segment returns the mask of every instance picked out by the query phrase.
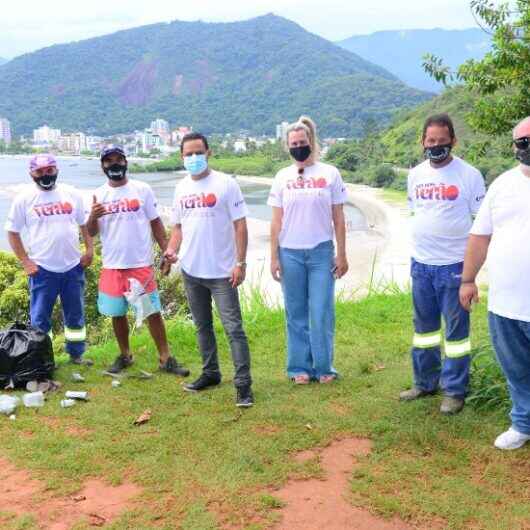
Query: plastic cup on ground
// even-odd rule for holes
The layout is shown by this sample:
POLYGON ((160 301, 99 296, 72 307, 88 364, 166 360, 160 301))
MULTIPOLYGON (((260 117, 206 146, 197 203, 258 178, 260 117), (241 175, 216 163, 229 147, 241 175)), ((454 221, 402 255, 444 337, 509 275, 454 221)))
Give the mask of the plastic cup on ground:
POLYGON ((89 400, 88 393, 89 392, 83 391, 68 391, 64 394, 66 398, 71 399, 87 401, 89 400))
POLYGON ((64 399, 62 400, 61 400, 60 404, 62 408, 68 408, 73 406, 76 404, 76 400, 72 399, 64 399))
POLYGON ((44 393, 39 391, 35 392, 24 394, 22 399, 25 407, 32 408, 41 408, 44 404, 44 393))

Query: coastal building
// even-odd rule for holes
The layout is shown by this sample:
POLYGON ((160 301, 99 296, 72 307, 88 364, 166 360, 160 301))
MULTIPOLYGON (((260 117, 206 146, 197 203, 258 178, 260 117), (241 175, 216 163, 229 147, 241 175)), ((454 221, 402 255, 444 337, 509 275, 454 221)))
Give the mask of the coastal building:
POLYGON ((239 139, 234 142, 233 147, 234 152, 238 153, 242 153, 247 151, 247 144, 246 140, 242 139, 239 139))
POLYGON ((171 143, 174 145, 180 145, 180 144, 182 140, 185 135, 192 132, 192 128, 191 127, 181 126, 172 131, 171 136, 171 143))
POLYGON ((148 153, 155 149, 160 149, 163 143, 161 136, 150 129, 146 129, 146 130, 136 133, 136 137, 137 153, 140 152, 148 153))
POLYGON ((283 141, 286 137, 287 130, 289 123, 285 121, 281 122, 283 123, 277 125, 276 128, 276 139, 283 141))
POLYGON ((78 155, 82 152, 88 150, 87 139, 86 135, 80 131, 76 133, 66 134, 59 137, 57 144, 59 150, 65 153, 76 155, 78 155))
POLYGON ((46 124, 33 131, 33 141, 34 145, 39 146, 47 147, 53 144, 57 144, 60 136, 61 136, 61 130, 51 128, 46 124))
POLYGON ((0 118, 0 141, 3 141, 8 146, 11 142, 12 138, 11 133, 11 129, 9 120, 5 118, 0 118))
POLYGON ((166 120, 159 118, 157 118, 157 119, 151 122, 150 128, 153 132, 154 133, 160 135, 161 133, 164 134, 168 134, 170 133, 170 129, 169 124, 166 120))

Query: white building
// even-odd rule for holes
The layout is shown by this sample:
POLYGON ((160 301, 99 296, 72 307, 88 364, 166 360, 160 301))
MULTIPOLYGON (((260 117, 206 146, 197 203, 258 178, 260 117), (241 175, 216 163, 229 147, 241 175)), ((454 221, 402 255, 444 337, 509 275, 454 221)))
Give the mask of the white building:
POLYGON ((277 125, 276 128, 276 139, 278 139, 282 141, 286 139, 287 130, 289 123, 285 121, 281 122, 283 123, 277 125))
POLYGON ((99 152, 101 150, 103 143, 103 138, 98 136, 87 136, 86 138, 87 150, 91 151, 95 153, 99 152))
POLYGON ((166 120, 159 118, 151 122, 150 127, 150 128, 154 133, 159 135, 164 134, 169 134, 170 130, 169 124, 166 120))
POLYGON ((171 136, 171 143, 175 145, 180 145, 181 142, 184 136, 192 132, 192 128, 190 127, 182 126, 172 131, 171 136))
POLYGON ((247 150, 247 144, 246 140, 240 139, 239 139, 234 142, 234 147, 233 145, 234 152, 239 153, 246 152, 247 150))
POLYGON ((33 131, 33 143, 36 144, 41 145, 45 144, 48 145, 57 143, 61 134, 61 130, 51 128, 47 125, 42 125, 44 126, 38 128, 33 131))
POLYGON ((143 131, 136 134, 137 143, 139 150, 145 153, 149 153, 154 149, 160 149, 163 143, 161 136, 155 133, 152 129, 147 129, 143 131))
POLYGON ((11 134, 10 121, 5 118, 0 118, 0 141, 3 141, 8 146, 11 142, 12 138, 11 134))
POLYGON ((78 155, 83 151, 87 151, 88 149, 86 136, 81 132, 73 133, 60 136, 57 143, 60 151, 71 154, 78 155))

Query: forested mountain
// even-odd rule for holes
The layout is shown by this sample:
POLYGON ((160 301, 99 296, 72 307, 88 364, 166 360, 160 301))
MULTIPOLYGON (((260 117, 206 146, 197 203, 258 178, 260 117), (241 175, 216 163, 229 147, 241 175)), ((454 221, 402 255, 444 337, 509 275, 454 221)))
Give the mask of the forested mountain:
POLYGON ((381 66, 391 72, 408 85, 424 90, 439 92, 443 87, 426 74, 422 67, 422 56, 428 52, 444 58, 444 63, 452 68, 456 68, 468 59, 481 59, 491 46, 491 36, 478 28, 459 30, 446 30, 437 28, 426 30, 382 31, 366 35, 355 36, 337 43, 342 47, 359 55, 365 59, 381 66))
POLYGON ((82 130, 93 133, 107 134, 143 128, 155 117, 165 118, 173 125, 189 125, 206 132, 235 132, 242 129, 255 133, 273 134, 275 124, 285 120, 293 120, 303 113, 312 115, 318 121, 322 135, 351 136, 359 134, 367 121, 388 122, 396 109, 417 104, 429 98, 430 94, 409 88, 387 71, 305 30, 291 21, 271 14, 246 21, 232 23, 174 22, 145 26, 79 42, 53 46, 17 57, 0 67, 0 115, 9 117, 16 133, 27 133, 44 123, 65 130, 82 130))

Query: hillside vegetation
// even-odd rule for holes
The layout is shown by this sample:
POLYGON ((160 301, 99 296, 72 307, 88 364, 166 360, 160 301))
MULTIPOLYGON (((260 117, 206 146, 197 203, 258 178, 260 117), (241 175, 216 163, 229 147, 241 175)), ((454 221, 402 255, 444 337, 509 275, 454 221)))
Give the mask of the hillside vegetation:
POLYGON ((432 96, 428 93, 410 88, 387 71, 305 30, 291 21, 271 14, 246 21, 233 23, 175 22, 144 26, 74 43, 57 45, 17 57, 0 67, 0 115, 9 118, 16 134, 26 134, 44 123, 65 130, 78 130, 105 135, 146 127, 154 117, 164 118, 174 125, 190 125, 207 133, 245 130, 254 134, 272 134, 276 124, 284 120, 292 121, 303 113, 315 117, 324 136, 352 137, 359 135, 366 120, 373 119, 387 124, 397 109, 414 106, 432 96))
POLYGON ((514 164, 510 143, 511 139, 509 132, 499 137, 473 131, 465 120, 472 107, 475 96, 467 90, 458 87, 447 90, 439 96, 407 112, 400 113, 390 127, 367 135, 364 139, 338 144, 331 149, 328 155, 328 160, 344 170, 348 179, 355 182, 361 182, 378 187, 392 187, 398 189, 406 189, 406 173, 408 169, 423 160, 423 151, 420 143, 424 120, 430 115, 446 111, 454 120, 458 142, 454 152, 480 169, 488 183, 514 164))

